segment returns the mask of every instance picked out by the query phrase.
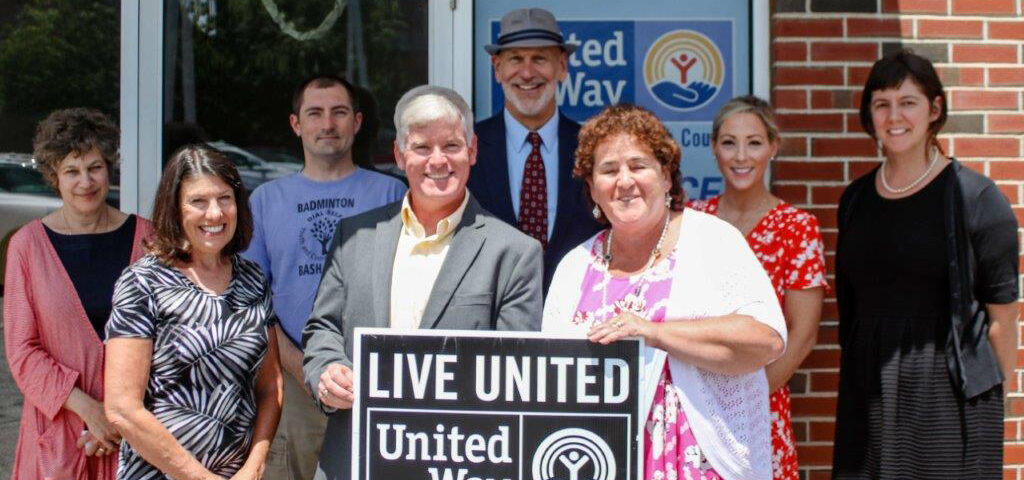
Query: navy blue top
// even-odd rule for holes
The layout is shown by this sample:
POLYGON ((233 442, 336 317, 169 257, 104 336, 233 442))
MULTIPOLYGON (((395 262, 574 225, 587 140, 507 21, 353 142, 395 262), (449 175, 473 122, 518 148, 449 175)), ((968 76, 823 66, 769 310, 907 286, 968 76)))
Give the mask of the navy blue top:
POLYGON ((117 229, 106 233, 68 235, 57 233, 44 225, 45 230, 71 280, 87 316, 100 339, 105 340, 105 326, 111 312, 114 285, 124 269, 130 264, 136 221, 136 215, 129 215, 128 219, 117 229))

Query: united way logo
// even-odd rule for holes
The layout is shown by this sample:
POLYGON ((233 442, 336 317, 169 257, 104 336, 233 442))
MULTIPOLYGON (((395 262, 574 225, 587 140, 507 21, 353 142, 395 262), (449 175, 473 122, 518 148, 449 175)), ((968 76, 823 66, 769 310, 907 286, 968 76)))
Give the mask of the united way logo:
POLYGON ((665 106, 676 111, 689 111, 702 107, 715 98, 721 89, 725 78, 725 64, 722 53, 716 44, 706 36, 696 31, 688 29, 679 29, 664 34, 652 43, 645 56, 643 68, 644 79, 647 87, 652 96, 665 106))
POLYGON ((541 442, 534 454, 532 465, 532 480, 614 480, 616 475, 616 462, 611 448, 601 437, 587 430, 579 428, 567 428, 552 433, 541 442))

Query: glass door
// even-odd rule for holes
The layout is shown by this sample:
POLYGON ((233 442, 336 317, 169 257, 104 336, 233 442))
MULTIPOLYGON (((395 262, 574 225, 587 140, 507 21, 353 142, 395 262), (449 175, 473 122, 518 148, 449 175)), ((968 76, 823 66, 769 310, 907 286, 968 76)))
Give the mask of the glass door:
POLYGON ((359 165, 393 171, 392 146, 395 135, 393 122, 394 104, 407 89, 427 82, 455 87, 452 70, 457 34, 455 16, 459 6, 450 0, 168 0, 136 4, 137 29, 128 32, 128 47, 138 48, 137 62, 126 75, 138 75, 121 94, 135 97, 122 102, 138 108, 132 118, 138 130, 127 132, 129 146, 136 146, 137 172, 124 183, 132 183, 136 211, 148 214, 164 160, 179 146, 197 140, 209 142, 227 153, 236 163, 248 188, 298 170, 302 164, 301 146, 288 124, 294 87, 314 72, 343 75, 359 88, 365 121, 353 149, 359 165))

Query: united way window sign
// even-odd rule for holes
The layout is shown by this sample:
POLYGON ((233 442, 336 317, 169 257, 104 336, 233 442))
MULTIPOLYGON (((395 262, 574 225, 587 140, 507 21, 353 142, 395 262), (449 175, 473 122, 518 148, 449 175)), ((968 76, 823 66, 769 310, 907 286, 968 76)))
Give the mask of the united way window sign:
POLYGON ((356 399, 353 409, 352 478, 361 480, 408 479, 447 480, 634 480, 642 478, 642 451, 640 411, 641 341, 626 340, 604 346, 581 339, 554 338, 535 332, 420 331, 399 333, 385 329, 356 329, 355 351, 356 399))
POLYGON ((556 99, 561 111, 581 124, 605 107, 619 103, 635 103, 652 111, 662 120, 683 149, 683 185, 689 198, 707 198, 721 193, 724 185, 711 151, 711 126, 716 112, 732 97, 752 92, 752 3, 748 0, 717 0, 713 2, 680 2, 676 0, 649 0, 640 8, 633 2, 601 0, 529 2, 514 0, 506 2, 474 2, 474 89, 475 113, 480 120, 502 111, 504 100, 503 90, 494 77, 489 57, 481 47, 497 41, 501 16, 513 8, 542 7, 554 12, 566 40, 579 46, 569 58, 568 78, 557 86, 556 99))

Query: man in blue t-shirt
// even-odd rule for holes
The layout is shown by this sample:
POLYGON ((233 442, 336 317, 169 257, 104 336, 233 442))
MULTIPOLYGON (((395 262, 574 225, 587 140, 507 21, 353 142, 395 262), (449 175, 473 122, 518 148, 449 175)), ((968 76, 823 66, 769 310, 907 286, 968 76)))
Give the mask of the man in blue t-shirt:
POLYGON ((282 417, 268 457, 264 478, 292 480, 311 480, 314 475, 326 421, 304 386, 302 367, 301 333, 310 314, 326 256, 339 219, 400 200, 407 190, 402 182, 392 177, 355 166, 351 148, 363 119, 353 87, 343 78, 327 75, 317 75, 300 84, 293 97, 293 112, 289 118, 292 129, 302 142, 305 166, 301 172, 263 184, 252 193, 251 202, 254 225, 252 241, 244 256, 260 265, 271 284, 274 309, 281 322, 274 327, 278 341, 285 385, 282 417))

